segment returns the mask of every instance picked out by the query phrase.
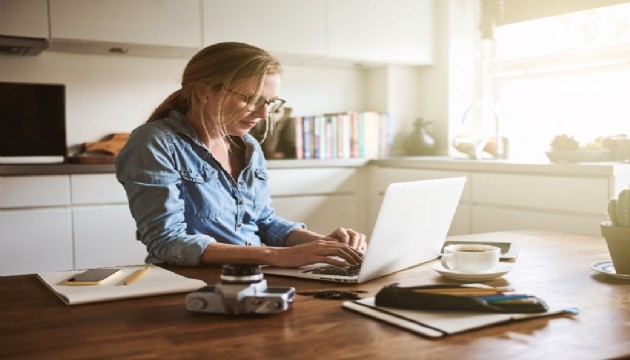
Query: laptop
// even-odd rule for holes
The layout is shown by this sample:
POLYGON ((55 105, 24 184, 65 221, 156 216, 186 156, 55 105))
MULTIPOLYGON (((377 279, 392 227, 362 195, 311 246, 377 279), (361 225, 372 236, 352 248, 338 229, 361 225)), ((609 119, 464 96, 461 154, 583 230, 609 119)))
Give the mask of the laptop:
POLYGON ((362 264, 343 268, 335 267, 328 264, 316 264, 295 268, 287 268, 268 266, 262 268, 263 274, 287 276, 345 283, 361 283, 421 264, 437 258, 441 251, 466 182, 466 177, 449 178, 393 183, 387 187, 371 236, 367 241, 368 245, 362 264), (356 274, 342 274, 349 270, 355 270, 356 274))

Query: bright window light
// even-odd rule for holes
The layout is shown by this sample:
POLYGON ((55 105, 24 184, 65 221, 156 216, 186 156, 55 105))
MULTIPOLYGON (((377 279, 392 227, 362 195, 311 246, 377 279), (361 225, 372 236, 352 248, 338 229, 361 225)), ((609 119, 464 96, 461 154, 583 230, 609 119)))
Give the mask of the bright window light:
POLYGON ((543 159, 554 137, 561 134, 572 136, 584 146, 595 141, 599 137, 630 133, 630 3, 612 6, 501 26, 495 29, 494 54, 488 66, 491 92, 503 115, 501 119, 501 133, 510 139, 510 158, 521 159, 543 159))

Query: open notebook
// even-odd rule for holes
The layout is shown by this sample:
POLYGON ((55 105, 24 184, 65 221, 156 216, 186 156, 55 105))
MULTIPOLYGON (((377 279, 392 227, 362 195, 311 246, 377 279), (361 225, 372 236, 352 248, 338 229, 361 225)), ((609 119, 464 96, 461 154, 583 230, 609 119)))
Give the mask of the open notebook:
POLYGON ((136 281, 129 285, 124 285, 126 279, 144 266, 135 266, 121 267, 121 271, 97 285, 65 285, 64 281, 83 271, 73 271, 38 273, 39 279, 68 305, 72 305, 122 299, 193 291, 207 285, 204 281, 188 278, 154 265, 136 281))
POLYGON ((266 274, 287 276, 348 283, 360 283, 417 265, 437 258, 442 248, 466 182, 466 177, 449 178, 393 183, 387 187, 371 236, 368 241, 368 247, 362 264, 353 268, 358 273, 348 275, 340 274, 338 268, 332 269, 326 264, 318 264, 297 268, 263 267, 262 271, 266 274))

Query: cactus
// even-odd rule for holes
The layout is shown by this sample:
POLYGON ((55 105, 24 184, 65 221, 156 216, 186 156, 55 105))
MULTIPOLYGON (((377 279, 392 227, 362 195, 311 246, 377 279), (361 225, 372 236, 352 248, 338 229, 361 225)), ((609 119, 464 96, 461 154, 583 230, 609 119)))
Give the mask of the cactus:
POLYGON ((610 199, 608 206, 608 210, 609 216, 613 226, 620 227, 630 227, 630 189, 625 189, 619 193, 618 199, 610 199))

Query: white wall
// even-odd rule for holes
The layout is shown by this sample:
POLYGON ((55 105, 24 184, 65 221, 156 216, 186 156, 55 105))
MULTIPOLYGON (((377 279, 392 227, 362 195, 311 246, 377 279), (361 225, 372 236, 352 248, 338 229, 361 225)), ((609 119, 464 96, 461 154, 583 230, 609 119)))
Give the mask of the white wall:
POLYGON ((450 147, 451 140, 460 130, 460 125, 466 108, 475 101, 480 99, 480 83, 478 77, 479 64, 480 58, 475 45, 480 35, 476 19, 479 4, 477 0, 466 1, 454 0, 435 1, 434 13, 435 35, 435 65, 428 67, 419 68, 419 77, 418 106, 425 120, 434 122, 429 130, 437 139, 439 154, 447 154, 449 150, 456 154, 450 147))
MULTIPOLYGON (((113 132, 128 132, 145 121, 151 112, 166 96, 179 87, 179 80, 188 59, 175 59, 140 57, 85 55, 46 51, 38 56, 0 56, 0 81, 15 82, 60 83, 66 85, 66 117, 68 146, 73 147, 87 141, 96 141, 113 132)), ((297 66, 286 65, 285 78, 280 94, 294 110, 295 115, 354 110, 358 111, 367 110, 364 99, 365 85, 365 71, 347 68, 297 66)))

